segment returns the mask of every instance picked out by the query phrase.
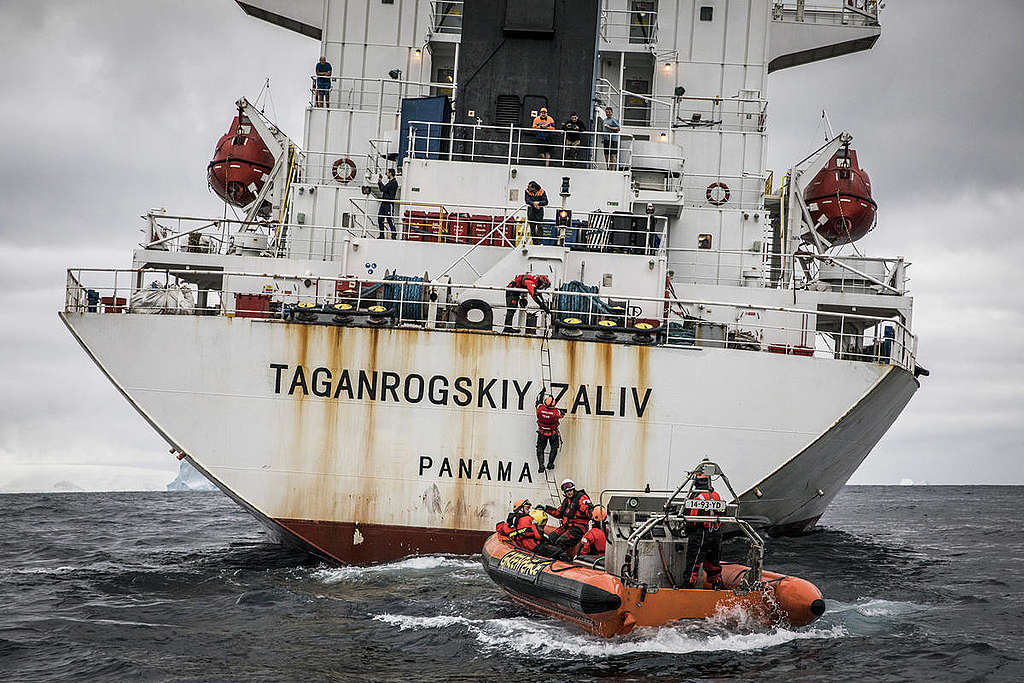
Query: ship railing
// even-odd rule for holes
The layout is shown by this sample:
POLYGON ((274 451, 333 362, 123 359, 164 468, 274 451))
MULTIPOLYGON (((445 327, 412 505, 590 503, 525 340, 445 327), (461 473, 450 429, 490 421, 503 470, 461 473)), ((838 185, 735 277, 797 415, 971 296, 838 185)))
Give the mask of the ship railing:
POLYGON ((707 233, 698 235, 698 247, 670 247, 666 248, 668 268, 672 271, 672 280, 677 283, 795 289, 814 289, 834 292, 899 296, 907 295, 910 279, 906 274, 910 264, 901 257, 893 258, 810 254, 801 250, 785 254, 772 252, 767 240, 758 240, 748 249, 714 249, 713 235, 707 233))
POLYGON ((835 0, 830 3, 820 1, 813 5, 809 5, 803 0, 777 1, 773 4, 772 19, 776 21, 786 21, 845 26, 878 26, 880 6, 878 0, 835 0))
POLYGON ((511 207, 417 200, 398 200, 391 202, 392 208, 382 213, 380 200, 371 196, 349 199, 354 208, 352 231, 360 237, 369 238, 382 236, 387 239, 467 245, 474 249, 480 246, 514 247, 529 244, 566 247, 572 250, 651 255, 664 254, 668 224, 668 217, 624 212, 574 211, 560 221, 558 207, 547 207, 544 220, 532 221, 527 220, 525 204, 511 207))
POLYGON ((657 43, 657 36, 658 24, 657 2, 648 0, 647 2, 633 2, 634 9, 609 9, 606 2, 602 3, 599 34, 602 42, 614 45, 643 45, 648 46, 657 43), (646 6, 641 10, 640 5, 646 6))
MULTIPOLYGON (((383 210, 379 196, 368 194, 348 200, 352 210, 342 213, 342 225, 313 224, 305 221, 248 223, 242 219, 193 217, 151 212, 145 216, 147 234, 156 237, 139 243, 141 248, 181 253, 303 258, 342 260, 343 254, 337 251, 346 239, 383 239, 455 245, 499 247, 509 248, 529 244, 566 247, 570 249, 606 253, 660 255, 664 253, 668 222, 666 217, 622 212, 574 211, 568 224, 559 224, 557 207, 547 206, 544 220, 531 222, 526 219, 525 205, 500 206, 428 200, 395 200, 389 210, 383 210)), ((369 189, 379 195, 375 182, 369 189)))
POLYGON ((188 269, 68 269, 65 311, 69 313, 123 314, 183 314, 254 318, 267 321, 382 328, 394 327, 494 335, 512 334, 573 340, 685 348, 711 348, 891 364, 914 373, 917 339, 899 318, 793 307, 677 297, 651 297, 588 291, 584 288, 541 293, 549 312, 537 307, 522 288, 457 284, 444 277, 373 278, 188 269))
POLYGON ((560 167, 623 171, 631 168, 633 137, 627 134, 581 131, 579 145, 572 144, 562 129, 543 131, 533 128, 476 124, 456 124, 421 121, 411 121, 409 129, 408 153, 409 158, 496 163, 511 165, 548 165, 560 167))
POLYGON ((317 76, 314 74, 310 76, 311 81, 309 107, 314 108, 325 108, 360 113, 369 113, 378 116, 400 116, 402 100, 406 98, 429 97, 444 94, 452 95, 454 91, 454 83, 404 80, 400 78, 332 77, 317 76), (325 92, 318 89, 317 79, 329 78, 330 88, 325 92))
MULTIPOLYGON (((596 96, 600 107, 611 106, 623 125, 639 132, 642 128, 654 141, 656 135, 665 134, 670 143, 674 140, 670 133, 676 129, 684 130, 709 128, 718 131, 749 133, 753 132, 764 133, 767 120, 767 101, 755 90, 744 90, 731 97, 700 97, 681 94, 674 96, 658 96, 621 89, 606 79, 600 78, 596 84, 596 96)), ((658 64, 659 69, 674 68, 670 61, 658 64)))
POLYGON ((464 1, 447 1, 431 0, 430 5, 431 34, 454 34, 461 35, 462 29, 462 17, 464 1))

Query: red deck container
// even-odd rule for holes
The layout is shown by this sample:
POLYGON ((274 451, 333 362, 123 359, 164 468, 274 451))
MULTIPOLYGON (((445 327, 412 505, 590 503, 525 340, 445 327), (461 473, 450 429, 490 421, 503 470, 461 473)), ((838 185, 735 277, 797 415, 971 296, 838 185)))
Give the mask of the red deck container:
POLYGON ((427 214, 422 211, 412 211, 406 210, 404 214, 402 226, 402 238, 409 241, 423 241, 423 234, 426 229, 427 223, 427 214))
POLYGON ((266 294, 243 294, 235 293, 235 316, 242 318, 265 318, 269 317, 270 304, 271 296, 266 294))
POLYGON ((125 297, 118 297, 109 296, 105 297, 101 297, 100 301, 104 308, 103 313, 122 313, 127 302, 125 297))

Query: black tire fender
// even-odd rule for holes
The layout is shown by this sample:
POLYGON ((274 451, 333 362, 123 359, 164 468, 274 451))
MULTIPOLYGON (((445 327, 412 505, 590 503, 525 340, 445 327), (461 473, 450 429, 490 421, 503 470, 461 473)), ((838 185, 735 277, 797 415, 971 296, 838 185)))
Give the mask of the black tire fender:
POLYGON ((490 330, 493 326, 493 309, 488 303, 480 299, 469 299, 460 303, 455 310, 455 329, 486 330, 490 330), (468 317, 471 311, 480 311, 482 314, 482 319, 477 321, 472 320, 468 317))

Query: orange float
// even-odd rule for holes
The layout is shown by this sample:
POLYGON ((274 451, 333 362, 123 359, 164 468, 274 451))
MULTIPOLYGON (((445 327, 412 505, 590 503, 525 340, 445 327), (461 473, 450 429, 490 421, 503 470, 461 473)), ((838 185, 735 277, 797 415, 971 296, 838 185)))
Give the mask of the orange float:
MULTIPOLYGON (((514 601, 536 612, 564 620, 602 637, 625 635, 638 626, 661 626, 683 619, 705 619, 729 610, 741 610, 767 625, 786 624, 797 627, 809 624, 825 613, 825 603, 818 588, 805 579, 760 570, 764 546, 748 524, 735 516, 736 504, 722 504, 723 515, 703 516, 707 508, 694 509, 678 498, 686 482, 670 496, 633 492, 604 492, 602 501, 610 494, 606 508, 610 526, 608 554, 595 561, 578 559, 572 562, 551 559, 515 546, 508 538, 496 532, 487 539, 482 550, 482 565, 489 576, 514 601), (750 545, 750 566, 723 562, 720 589, 714 589, 700 570, 692 587, 680 587, 679 571, 674 578, 671 566, 681 549, 685 557, 686 525, 706 522, 737 526, 750 545), (637 558, 632 565, 645 571, 630 571, 628 560, 618 571, 614 567, 627 556, 637 558), (642 566, 645 545, 657 562, 642 566), (607 570, 601 561, 606 560, 612 564, 607 570)), ((693 474, 702 469, 728 482, 716 464, 704 460, 686 479, 692 485, 693 474)))

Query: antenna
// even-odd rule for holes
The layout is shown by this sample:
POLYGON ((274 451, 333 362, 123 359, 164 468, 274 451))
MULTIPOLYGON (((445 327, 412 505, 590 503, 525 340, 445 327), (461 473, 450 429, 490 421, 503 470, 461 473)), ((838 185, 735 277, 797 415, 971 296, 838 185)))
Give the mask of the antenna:
POLYGON ((834 138, 834 135, 831 123, 826 110, 822 109, 822 118, 824 119, 825 127, 825 141, 827 142, 833 138, 834 138))

